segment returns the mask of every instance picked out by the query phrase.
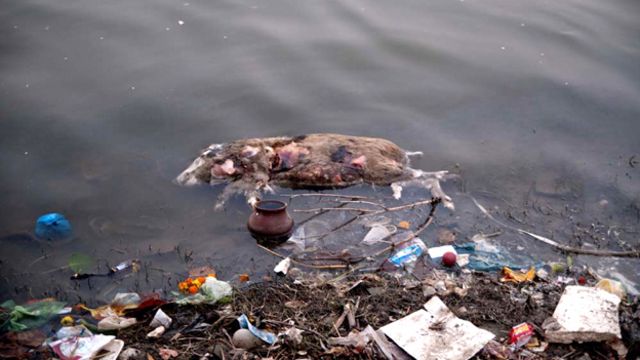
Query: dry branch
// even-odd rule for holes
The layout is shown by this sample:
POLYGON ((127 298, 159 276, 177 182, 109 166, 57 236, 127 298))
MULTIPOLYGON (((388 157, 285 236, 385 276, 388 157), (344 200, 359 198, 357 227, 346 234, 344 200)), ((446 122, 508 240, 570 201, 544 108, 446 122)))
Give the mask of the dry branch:
MULTIPOLYGON (((300 266, 314 269, 327 270, 347 269, 348 265, 344 264, 340 264, 318 265, 308 264, 297 260, 291 259, 291 262, 295 264, 300 266)), ((260 248, 264 250, 272 255, 285 259, 287 257, 263 246, 259 244, 255 244, 260 248)))
POLYGON ((279 195, 283 197, 288 197, 292 199, 299 197, 331 197, 336 198, 357 199, 369 199, 371 198, 365 196, 349 195, 332 194, 318 193, 306 193, 302 194, 285 194, 279 195))

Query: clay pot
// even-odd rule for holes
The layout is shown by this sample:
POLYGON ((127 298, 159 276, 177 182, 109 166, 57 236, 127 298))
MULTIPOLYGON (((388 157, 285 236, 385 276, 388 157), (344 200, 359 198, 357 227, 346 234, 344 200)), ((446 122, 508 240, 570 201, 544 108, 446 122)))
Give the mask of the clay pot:
POLYGON ((290 237, 294 226, 294 222, 286 211, 287 204, 281 201, 273 200, 267 200, 265 201, 260 201, 255 205, 247 224, 248 229, 251 234, 259 243, 272 244, 276 244, 284 242, 290 237))

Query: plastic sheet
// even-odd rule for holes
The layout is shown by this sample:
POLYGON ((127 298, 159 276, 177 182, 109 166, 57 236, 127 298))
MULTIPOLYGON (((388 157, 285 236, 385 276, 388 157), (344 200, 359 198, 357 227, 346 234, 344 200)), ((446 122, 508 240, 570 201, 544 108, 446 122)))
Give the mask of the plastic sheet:
POLYGON ((61 240, 70 237, 72 233, 72 228, 70 222, 62 214, 56 213, 51 213, 40 216, 36 221, 35 234, 38 238, 45 240, 61 240))
POLYGON ((391 225, 374 224, 366 235, 362 241, 362 244, 369 245, 375 244, 380 242, 396 232, 397 230, 395 226, 391 225))
POLYGON ((459 254, 469 254, 469 262, 466 267, 468 268, 479 271, 493 272, 502 270, 505 266, 512 269, 528 269, 533 265, 537 268, 543 266, 543 263, 538 263, 534 265, 534 261, 526 256, 511 254, 501 250, 497 252, 480 250, 476 249, 476 243, 463 243, 463 244, 453 246, 459 254))
POLYGON ((227 297, 232 295, 232 288, 230 284, 226 282, 218 280, 213 277, 207 277, 205 283, 200 287, 199 292, 194 295, 177 300, 176 303, 183 305, 186 304, 213 304, 227 297))
POLYGON ((46 299, 22 305, 16 305, 14 301, 10 300, 0 304, 0 307, 8 310, 9 315, 2 319, 2 323, 0 328, 12 331, 22 331, 34 328, 43 325, 52 317, 60 312, 64 307, 66 303, 46 299))
POLYGON ((425 304, 424 308, 390 324, 384 326, 380 329, 398 345, 415 359, 465 360, 470 358, 484 347, 484 345, 495 337, 491 332, 478 328, 470 322, 457 318, 438 297, 434 296, 425 304))
POLYGON ((113 341, 119 342, 115 345, 117 353, 114 355, 117 359, 117 354, 121 351, 124 344, 121 340, 115 340, 115 336, 98 334, 87 337, 71 337, 56 341, 51 343, 50 346, 55 353, 63 360, 81 360, 90 359, 106 347, 113 341))
POLYGON ((247 329, 255 336, 265 342, 271 345, 274 344, 277 338, 275 334, 259 329, 252 325, 245 314, 243 314, 237 319, 239 323, 241 328, 247 329))

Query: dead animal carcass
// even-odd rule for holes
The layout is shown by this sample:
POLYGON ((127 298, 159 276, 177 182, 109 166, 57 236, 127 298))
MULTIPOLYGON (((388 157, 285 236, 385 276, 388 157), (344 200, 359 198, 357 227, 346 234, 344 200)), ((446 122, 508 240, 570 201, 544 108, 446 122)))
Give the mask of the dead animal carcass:
POLYGON ((430 190, 434 196, 442 198, 445 205, 452 207, 451 199, 443 193, 438 182, 446 176, 446 171, 433 172, 429 173, 410 168, 409 163, 409 156, 417 153, 409 153, 388 140, 377 138, 351 136, 336 134, 310 134, 296 137, 278 137, 243 139, 224 144, 214 144, 203 150, 193 163, 176 178, 177 183, 184 185, 230 183, 220 196, 217 207, 222 206, 227 198, 235 193, 243 193, 250 201, 258 196, 262 190, 272 191, 272 187, 319 189, 338 188, 364 183, 379 185, 391 185, 396 198, 400 197, 402 186, 411 183, 423 186, 430 190))

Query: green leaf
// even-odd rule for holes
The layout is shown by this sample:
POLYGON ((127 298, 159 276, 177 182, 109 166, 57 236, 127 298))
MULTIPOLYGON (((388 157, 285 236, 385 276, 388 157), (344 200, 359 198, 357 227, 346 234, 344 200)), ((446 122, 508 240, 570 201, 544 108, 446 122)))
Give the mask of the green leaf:
POLYGON ((85 254, 77 253, 73 253, 69 260, 69 265, 70 269, 76 273, 83 273, 87 271, 93 264, 93 259, 85 254))

